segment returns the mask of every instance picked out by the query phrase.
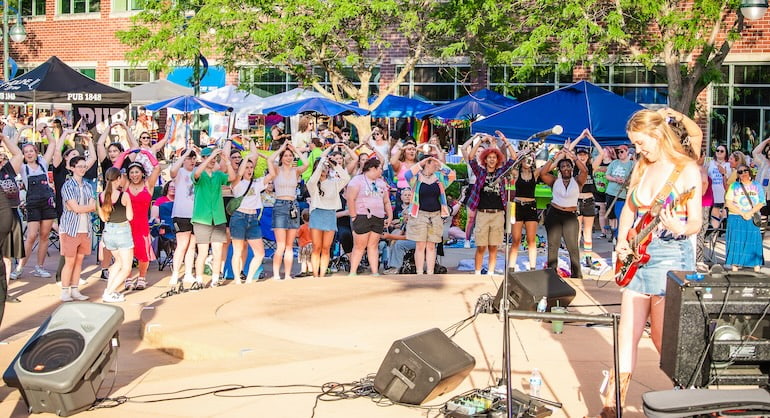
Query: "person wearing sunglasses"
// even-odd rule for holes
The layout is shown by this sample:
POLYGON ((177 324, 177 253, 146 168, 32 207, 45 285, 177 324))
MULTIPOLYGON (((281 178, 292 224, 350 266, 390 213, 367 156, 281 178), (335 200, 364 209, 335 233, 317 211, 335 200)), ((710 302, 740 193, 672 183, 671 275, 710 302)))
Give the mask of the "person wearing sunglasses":
POLYGON ((649 321, 651 339, 659 354, 662 346, 667 272, 671 270, 695 271, 694 249, 690 237, 698 233, 702 222, 702 185, 699 168, 692 153, 685 149, 679 136, 669 124, 666 113, 644 109, 634 113, 627 124, 627 135, 637 149, 638 162, 629 182, 628 197, 619 219, 618 240, 615 248, 619 259, 625 259, 639 250, 631 247, 627 239, 628 233, 636 222, 659 206, 655 202, 659 197, 668 203, 676 200, 686 191, 691 193, 675 205, 663 205, 658 214, 660 222, 652 233, 652 239, 647 248, 649 261, 638 269, 622 293, 618 348, 620 376, 610 374, 603 397, 603 408, 601 416, 614 416, 617 410, 614 380, 619 380, 620 390, 619 397, 622 405, 624 401, 638 357, 638 344, 649 321))
POLYGON ((726 265, 731 265, 732 271, 736 271, 741 267, 752 267, 757 273, 764 263, 762 239, 760 227, 753 222, 753 216, 765 206, 766 198, 764 189, 761 184, 753 180, 751 171, 746 164, 740 164, 735 171, 737 180, 729 185, 725 198, 725 205, 728 210, 726 240, 726 265))
POLYGON ((723 209, 725 204, 726 180, 732 173, 732 169, 727 159, 727 146, 723 144, 717 146, 714 152, 714 158, 709 161, 707 168, 707 172, 711 182, 713 197, 713 205, 711 209, 711 224, 714 228, 718 227, 720 222, 725 216, 723 209))
MULTIPOLYGON (((410 218, 407 223, 406 238, 416 243, 414 259, 417 274, 423 274, 424 267, 428 275, 433 275, 435 266, 437 251, 436 244, 442 241, 443 229, 443 219, 451 216, 451 211, 446 198, 446 189, 456 178, 456 173, 436 158, 426 154, 420 162, 412 166, 405 176, 408 183, 413 192, 412 202, 409 209, 410 218)), ((502 209, 499 212, 500 230, 503 225, 502 219, 504 215, 502 209)), ((499 194, 493 197, 497 199, 497 203, 501 205, 499 194)), ((497 160, 493 164, 497 169, 497 160)), ((486 247, 481 247, 482 254, 486 247)), ((494 267, 490 260, 490 266, 494 267)))
POLYGON ((631 174, 634 164, 630 157, 628 146, 621 145, 616 148, 617 159, 611 162, 607 169, 605 177, 608 183, 605 191, 607 204, 611 205, 614 200, 615 203, 612 209, 608 209, 608 219, 612 229, 616 231, 619 216, 625 203, 627 192, 626 181, 631 174))

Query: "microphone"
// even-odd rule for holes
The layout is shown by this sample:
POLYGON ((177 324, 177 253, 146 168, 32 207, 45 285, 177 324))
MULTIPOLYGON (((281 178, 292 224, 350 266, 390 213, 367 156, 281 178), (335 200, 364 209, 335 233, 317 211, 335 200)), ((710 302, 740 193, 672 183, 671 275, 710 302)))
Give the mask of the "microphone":
POLYGON ((539 132, 533 135, 533 137, 543 138, 547 137, 551 135, 560 135, 563 131, 563 127, 560 125, 555 125, 553 128, 539 132))

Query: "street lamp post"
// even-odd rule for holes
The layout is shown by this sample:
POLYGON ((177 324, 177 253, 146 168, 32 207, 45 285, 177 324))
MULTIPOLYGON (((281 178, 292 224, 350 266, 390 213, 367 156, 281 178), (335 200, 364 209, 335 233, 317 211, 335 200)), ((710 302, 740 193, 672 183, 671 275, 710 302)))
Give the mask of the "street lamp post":
MULTIPOLYGON (((17 11, 17 22, 9 31, 9 10, 10 8, 7 0, 3 0, 3 7, 3 80, 7 82, 10 77, 9 59, 10 39, 17 43, 24 42, 27 36, 22 20, 20 12, 20 7, 17 11)), ((9 106, 7 99, 5 99, 3 107, 3 114, 7 117, 9 106)))
POLYGON ((744 17, 750 20, 756 20, 760 19, 764 16, 767 11, 768 7, 768 0, 743 0, 740 5, 740 10, 744 17))

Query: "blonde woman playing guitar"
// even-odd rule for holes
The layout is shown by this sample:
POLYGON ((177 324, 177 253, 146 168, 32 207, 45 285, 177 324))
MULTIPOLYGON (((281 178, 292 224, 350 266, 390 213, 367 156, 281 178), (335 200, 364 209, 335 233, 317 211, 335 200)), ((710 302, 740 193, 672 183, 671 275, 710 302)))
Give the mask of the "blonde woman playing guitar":
MULTIPOLYGON (((638 343, 649 318, 651 325, 651 337, 659 354, 661 349, 666 275, 669 270, 695 270, 694 253, 690 236, 699 232, 702 220, 700 171, 696 161, 696 150, 700 150, 702 133, 694 122, 680 113, 667 108, 657 111, 643 110, 633 114, 627 125, 628 135, 636 149, 639 160, 630 180, 628 198, 621 214, 616 250, 619 259, 625 259, 639 250, 629 245, 628 234, 636 222, 652 209, 653 214, 659 210, 659 226, 652 233, 652 239, 646 249, 650 257, 648 262, 640 266, 622 293, 619 339, 621 405, 624 400, 632 372, 636 364, 638 343), (692 195, 687 202, 671 205, 665 203, 677 200, 678 196, 688 190, 692 195), (676 170, 680 170, 678 174, 671 175, 676 170), (658 204, 653 204, 657 200, 663 200, 658 204), (683 138, 685 130, 687 137, 683 138)), ((614 373, 605 393, 602 416, 615 416, 614 373)))

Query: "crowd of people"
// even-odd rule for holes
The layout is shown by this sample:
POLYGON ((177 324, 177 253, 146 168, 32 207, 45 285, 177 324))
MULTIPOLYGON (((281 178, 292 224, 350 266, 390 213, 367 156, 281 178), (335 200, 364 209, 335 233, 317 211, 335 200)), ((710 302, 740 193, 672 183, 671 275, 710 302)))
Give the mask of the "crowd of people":
MULTIPOLYGON (((102 299, 110 303, 125 300, 121 291, 145 289, 148 266, 158 255, 151 226, 166 222, 175 243, 169 283, 204 286, 204 270, 211 276, 208 286, 221 284, 228 247, 232 244, 231 267, 235 277, 249 283, 265 275, 263 229, 268 222, 275 237, 271 277, 279 280, 292 278, 296 247, 302 276, 322 277, 331 273, 330 262, 347 256, 351 276, 367 269, 373 274, 398 274, 405 256, 412 257, 416 273, 434 273, 441 244, 450 239, 475 240, 474 271, 478 274, 499 271, 497 255, 506 238, 510 239, 509 266, 518 266, 519 242, 527 247, 526 268, 537 269, 537 226, 544 224, 548 243, 547 266, 557 267, 560 246, 568 251, 570 277, 581 278, 583 267, 592 267, 594 220, 598 217, 600 237, 624 242, 623 207, 639 208, 630 187, 647 155, 637 144, 635 157, 628 146, 602 147, 588 130, 562 146, 552 148, 544 161, 531 151, 522 153, 504 135, 476 135, 460 148, 468 168, 468 178, 459 197, 446 192, 458 176, 446 163, 446 153, 436 134, 424 145, 409 137, 397 140, 382 126, 374 126, 370 135, 351 143, 349 130, 322 124, 315 128, 315 119, 304 115, 295 134, 283 134, 283 123, 273 126, 275 150, 269 155, 247 140, 241 148, 228 141, 219 147, 187 148, 166 165, 157 160, 164 146, 151 119, 142 112, 137 122, 111 124, 96 141, 87 133, 45 124, 32 130, 49 145, 42 151, 20 134, 33 128, 23 125, 3 130, 0 176, 14 219, 3 251, 5 268, 12 280, 26 273, 51 278, 45 267, 48 237, 55 228, 63 248, 56 277, 62 286, 62 301, 84 299, 78 288, 82 258, 91 252, 94 232, 101 236, 103 277, 108 282, 102 299), (553 197, 546 211, 538 210, 535 193, 538 182, 551 187, 553 197), (37 251, 32 270, 24 269, 36 243, 37 251), (263 207, 272 207, 271 218, 263 218, 263 207), (128 143, 110 142, 116 132, 128 143), (510 237, 505 237, 506 219, 510 221, 510 237), (593 147, 577 146, 585 137, 593 147), (48 172, 53 171, 53 185, 49 184, 48 172)), ((761 252, 749 250, 760 237, 752 215, 765 210, 767 175, 755 182, 746 156, 737 151, 726 157, 726 146, 718 145, 713 160, 700 160, 705 222, 696 245, 696 263, 703 263, 703 234, 711 228, 726 228, 728 265, 759 268, 763 263, 761 252)), ((759 144, 750 163, 762 174, 769 170, 770 139, 759 144)), ((687 134, 698 126, 677 112, 665 110, 682 122, 681 133, 687 134)))

